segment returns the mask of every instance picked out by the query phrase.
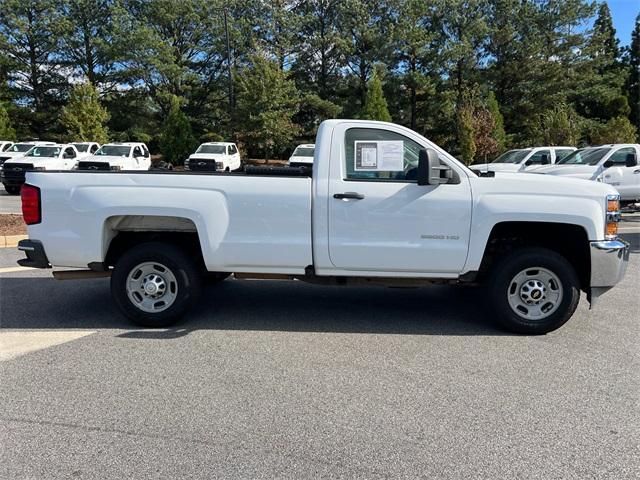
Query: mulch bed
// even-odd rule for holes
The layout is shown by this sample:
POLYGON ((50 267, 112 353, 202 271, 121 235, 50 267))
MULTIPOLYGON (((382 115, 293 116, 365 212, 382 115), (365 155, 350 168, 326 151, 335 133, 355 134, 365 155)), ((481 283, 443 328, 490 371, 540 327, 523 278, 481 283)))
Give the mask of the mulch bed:
POLYGON ((26 235, 27 231, 26 226, 23 220, 22 215, 10 214, 0 214, 0 236, 9 235, 26 235))

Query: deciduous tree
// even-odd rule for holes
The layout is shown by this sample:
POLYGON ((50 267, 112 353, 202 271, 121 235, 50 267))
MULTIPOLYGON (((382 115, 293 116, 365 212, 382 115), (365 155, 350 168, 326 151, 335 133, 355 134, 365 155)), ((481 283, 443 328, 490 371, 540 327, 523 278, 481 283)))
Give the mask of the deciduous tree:
POLYGON ((60 121, 66 130, 66 136, 69 141, 92 141, 105 144, 108 140, 108 131, 105 125, 109 118, 107 110, 101 105, 97 89, 89 83, 85 83, 77 85, 72 89, 68 103, 62 110, 60 117, 60 121))

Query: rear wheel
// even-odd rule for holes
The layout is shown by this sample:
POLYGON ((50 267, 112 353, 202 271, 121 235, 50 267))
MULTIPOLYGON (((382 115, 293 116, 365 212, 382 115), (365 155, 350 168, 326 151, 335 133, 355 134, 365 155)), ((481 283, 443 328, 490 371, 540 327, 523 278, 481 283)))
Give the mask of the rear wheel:
POLYGON ((534 334, 545 334, 558 328, 568 321, 576 310, 579 300, 580 293, 578 277, 572 265, 563 257, 554 251, 542 248, 523 248, 512 252, 494 267, 493 272, 489 280, 489 294, 498 314, 498 320, 508 329, 517 333, 534 334))
POLYGON ((4 187, 8 194, 13 195, 17 195, 20 193, 21 187, 19 186, 9 186, 5 185, 5 187, 4 187))
POLYGON ((182 250, 172 245, 156 242, 150 242, 136 246, 124 254, 116 263, 111 279, 111 290, 114 301, 125 316, 141 325, 151 327, 160 327, 172 324, 187 312, 198 300, 202 287, 202 280, 198 267, 182 250))

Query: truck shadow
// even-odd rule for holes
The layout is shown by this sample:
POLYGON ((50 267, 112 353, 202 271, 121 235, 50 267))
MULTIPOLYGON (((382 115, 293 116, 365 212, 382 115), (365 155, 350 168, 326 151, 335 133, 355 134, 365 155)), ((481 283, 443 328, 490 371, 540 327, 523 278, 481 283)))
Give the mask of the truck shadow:
POLYGON ((495 324, 488 309, 488 303, 481 289, 440 286, 416 289, 396 289, 377 287, 332 287, 308 285, 300 282, 256 281, 228 280, 219 285, 206 287, 201 303, 174 328, 145 330, 137 328, 120 314, 111 302, 108 279, 60 282, 49 278, 5 277, 0 280, 0 327, 28 329, 122 329, 127 331, 117 336, 132 339, 169 339, 182 337, 196 330, 235 330, 430 335, 509 335, 495 324))

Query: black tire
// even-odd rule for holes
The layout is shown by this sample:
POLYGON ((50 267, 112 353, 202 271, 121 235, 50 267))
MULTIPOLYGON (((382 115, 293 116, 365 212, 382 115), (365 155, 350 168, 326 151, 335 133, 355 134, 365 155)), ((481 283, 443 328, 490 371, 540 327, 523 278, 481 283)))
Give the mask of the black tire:
POLYGON ((113 299, 120 310, 125 316, 140 325, 147 327, 162 327, 170 325, 180 319, 199 299, 202 289, 202 275, 195 262, 188 257, 183 250, 172 245, 158 242, 148 242, 136 246, 122 255, 116 264, 111 277, 111 291, 113 299), (127 280, 130 273, 138 266, 147 262, 157 262, 168 269, 175 279, 177 286, 175 297, 172 304, 164 310, 156 312, 147 312, 138 307, 132 300, 127 292, 127 280))
POLYGON ((9 195, 16 195, 20 194, 21 188, 20 186, 9 186, 5 185, 4 187, 6 191, 9 195))
POLYGON ((579 280, 574 268, 564 257, 549 249, 533 247, 528 247, 512 251, 494 266, 488 280, 488 293, 498 316, 498 321, 507 329, 515 333, 536 335, 545 334, 559 328, 569 320, 577 308, 580 296, 579 280), (559 280, 562 290, 562 296, 555 311, 545 318, 535 320, 526 318, 515 311, 511 306, 509 300, 510 290, 512 295, 516 289, 515 277, 521 272, 528 269, 535 273, 535 267, 543 268, 554 274, 559 280))
POLYGON ((204 283, 208 285, 214 285, 222 282, 228 278, 232 274, 229 272, 207 272, 204 276, 204 283))

